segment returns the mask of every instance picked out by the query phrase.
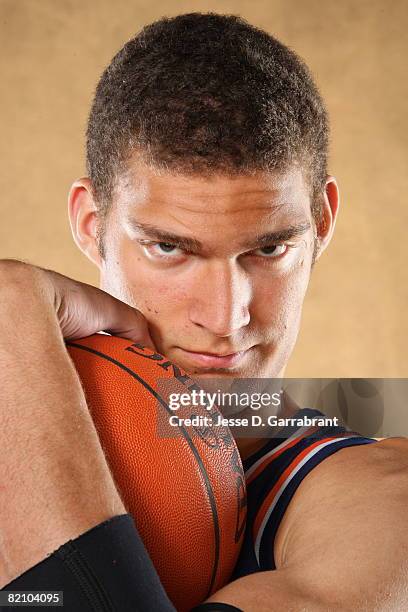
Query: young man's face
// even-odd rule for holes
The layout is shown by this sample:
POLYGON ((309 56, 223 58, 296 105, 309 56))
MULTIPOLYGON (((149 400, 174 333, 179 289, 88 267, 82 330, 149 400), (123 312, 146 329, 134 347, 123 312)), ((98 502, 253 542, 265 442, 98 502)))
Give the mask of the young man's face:
MULTIPOLYGON (((316 232, 312 216, 309 190, 299 169, 295 168, 280 174, 261 173, 256 176, 229 177, 221 174, 210 178, 190 177, 155 171, 135 159, 126 175, 120 177, 105 227, 103 240, 105 256, 103 260, 95 254, 94 232, 88 231, 88 247, 81 246, 100 268, 101 288, 142 311, 149 323, 156 349, 197 378, 211 377, 281 377, 298 335, 302 306, 311 271, 316 232)), ((80 228, 92 213, 89 191, 79 183, 71 191, 71 217, 77 215, 80 228)), ((332 209, 326 193, 325 204, 331 227, 337 209, 332 209)), ((327 230, 319 245, 323 248, 330 237, 327 230)))

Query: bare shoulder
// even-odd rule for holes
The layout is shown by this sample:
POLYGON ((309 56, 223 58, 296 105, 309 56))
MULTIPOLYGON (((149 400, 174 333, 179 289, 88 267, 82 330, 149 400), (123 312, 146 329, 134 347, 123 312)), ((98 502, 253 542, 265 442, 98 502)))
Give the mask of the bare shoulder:
POLYGON ((334 474, 337 478, 360 478, 363 471, 367 477, 383 474, 389 474, 395 471, 401 473, 408 468, 408 438, 404 437, 383 438, 373 443, 343 448, 321 462, 304 480, 316 485, 318 480, 324 486, 332 487, 334 474))
MULTIPOLYGON (((325 459, 312 470, 303 480, 290 503, 278 532, 279 543, 282 544, 284 534, 298 524, 298 518, 302 515, 302 524, 310 513, 314 515, 327 510, 329 505, 333 517, 340 513, 340 509, 356 502, 363 503, 367 501, 374 502, 384 498, 385 488, 396 495, 402 485, 407 485, 408 473, 408 438, 399 437, 384 439, 371 444, 367 444, 343 448, 325 459)), ((406 492, 408 498, 408 486, 406 492)))
POLYGON ((408 453, 408 437, 394 437, 392 438, 386 438, 379 441, 376 444, 370 445, 371 448, 376 449, 384 449, 388 450, 392 453, 395 453, 395 457, 400 457, 402 461, 407 461, 408 453))
MULTIPOLYGON (((373 594, 380 588, 390 591, 408 584, 408 523, 405 510, 408 506, 408 438, 388 438, 374 443, 344 448, 325 459, 308 474, 299 486, 287 509, 277 534, 274 551, 277 569, 301 567, 304 580, 308 576, 312 582, 317 574, 331 592, 336 591, 336 584, 354 584, 356 591, 363 588, 373 594)), ((383 597, 379 591, 378 598, 383 597)))
POLYGON ((316 466, 304 479, 300 485, 287 511, 287 517, 304 511, 306 507, 321 505, 323 501, 335 500, 338 504, 346 493, 346 498, 361 497, 370 492, 370 498, 378 495, 372 488, 373 482, 379 483, 383 478, 387 477, 387 483, 391 484, 394 480, 391 476, 396 475, 395 482, 401 482, 408 477, 408 438, 399 437, 380 440, 373 443, 342 448, 316 466))

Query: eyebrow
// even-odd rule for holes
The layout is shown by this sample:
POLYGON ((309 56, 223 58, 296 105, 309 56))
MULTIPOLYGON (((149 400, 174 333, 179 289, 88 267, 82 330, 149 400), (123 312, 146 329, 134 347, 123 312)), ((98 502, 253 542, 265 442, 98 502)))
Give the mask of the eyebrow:
MULTIPOLYGON (((146 238, 172 244, 186 251, 197 254, 205 250, 204 245, 197 239, 185 236, 174 234, 151 224, 139 222, 130 218, 129 223, 134 230, 143 232, 146 238)), ((304 234, 310 229, 311 225, 309 221, 294 224, 282 229, 262 234, 243 244, 243 248, 251 250, 265 246, 274 243, 284 242, 304 234)))

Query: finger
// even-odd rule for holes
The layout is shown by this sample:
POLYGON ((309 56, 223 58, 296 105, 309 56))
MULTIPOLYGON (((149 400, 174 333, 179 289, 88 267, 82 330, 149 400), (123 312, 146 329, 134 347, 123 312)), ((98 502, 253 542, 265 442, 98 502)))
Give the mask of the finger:
POLYGON ((154 348, 154 344, 149 331, 147 320, 141 312, 118 299, 104 292, 100 292, 99 295, 102 299, 98 304, 99 331, 103 330, 114 335, 126 338, 152 348, 154 348))
POLYGON ((110 326, 109 329, 104 329, 107 333, 129 339, 151 349, 156 350, 154 343, 151 337, 147 322, 143 315, 139 311, 132 309, 132 313, 130 313, 129 320, 121 319, 117 325, 110 326))

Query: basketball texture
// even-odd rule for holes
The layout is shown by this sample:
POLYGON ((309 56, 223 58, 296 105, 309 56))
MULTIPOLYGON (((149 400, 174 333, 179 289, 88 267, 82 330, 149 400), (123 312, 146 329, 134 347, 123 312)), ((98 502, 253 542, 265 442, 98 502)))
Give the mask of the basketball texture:
POLYGON ((115 481, 127 509, 133 516, 140 534, 171 600, 178 610, 189 610, 228 582, 240 549, 245 524, 246 500, 243 470, 237 448, 228 428, 220 426, 170 426, 169 419, 173 414, 183 418, 194 416, 211 417, 216 420, 217 410, 208 411, 204 406, 185 406, 176 411, 169 409, 168 393, 185 393, 199 387, 192 379, 164 357, 129 340, 101 334, 97 334, 87 338, 68 342, 67 347, 82 382, 90 410, 115 481))

